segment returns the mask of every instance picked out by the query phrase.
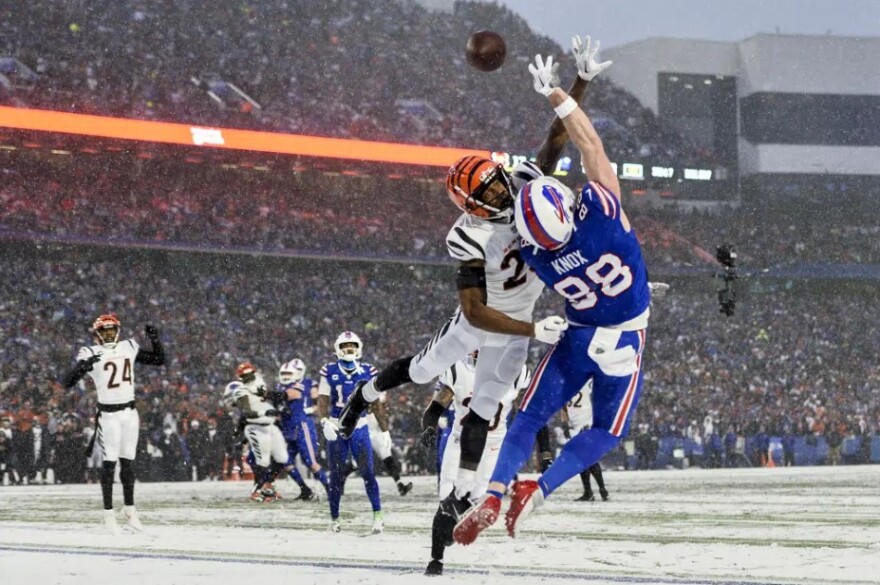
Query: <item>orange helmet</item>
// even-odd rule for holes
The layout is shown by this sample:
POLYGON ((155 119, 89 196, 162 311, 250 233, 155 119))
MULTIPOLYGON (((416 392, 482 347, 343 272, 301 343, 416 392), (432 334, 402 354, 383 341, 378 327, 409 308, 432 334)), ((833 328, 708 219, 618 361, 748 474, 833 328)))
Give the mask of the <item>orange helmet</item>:
POLYGON ((244 382, 248 382, 254 379, 256 375, 256 370, 254 366, 249 362, 245 362, 238 365, 236 371, 236 375, 240 380, 244 382))
POLYGON ((98 344, 113 343, 117 342, 121 326, 121 324, 115 313, 101 314, 93 323, 91 330, 95 339, 98 344))
POLYGON ((487 218, 500 216, 512 209, 514 195, 511 181, 509 176, 501 164, 479 156, 470 155, 460 158, 449 170, 446 183, 447 193, 454 204, 464 212, 482 218, 487 218), (495 182, 501 183, 502 189, 490 189, 495 182))

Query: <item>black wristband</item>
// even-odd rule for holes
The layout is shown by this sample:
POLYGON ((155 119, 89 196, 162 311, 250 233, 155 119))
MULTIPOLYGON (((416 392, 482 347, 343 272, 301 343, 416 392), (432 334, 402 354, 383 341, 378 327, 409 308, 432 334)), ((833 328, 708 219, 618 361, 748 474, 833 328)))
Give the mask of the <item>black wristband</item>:
POLYGON ((433 400, 423 414, 422 421, 422 429, 424 429, 437 426, 440 418, 447 408, 441 404, 433 400))

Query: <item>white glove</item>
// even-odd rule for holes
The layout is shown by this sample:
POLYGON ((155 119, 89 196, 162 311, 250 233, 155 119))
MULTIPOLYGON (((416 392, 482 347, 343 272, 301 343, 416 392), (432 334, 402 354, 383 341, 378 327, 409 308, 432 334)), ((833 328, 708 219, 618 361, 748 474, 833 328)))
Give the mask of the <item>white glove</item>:
POLYGON ((534 337, 539 341, 552 345, 558 342, 562 336, 563 332, 568 329, 568 323, 562 318, 558 316, 552 316, 535 323, 535 333, 534 337))
POLYGON ((670 288, 670 285, 666 283, 654 282, 649 282, 648 285, 651 295, 652 299, 657 298, 661 298, 665 296, 667 292, 670 288))
POLYGON ((328 441, 333 441, 337 440, 338 436, 339 427, 335 422, 328 418, 323 418, 321 421, 322 429, 324 436, 328 441))
POLYGON ((600 43, 598 40, 591 46, 591 37, 587 34, 582 45, 580 35, 576 35, 572 39, 573 54, 575 58, 578 69, 578 76, 587 81, 590 81, 604 70, 612 65, 612 61, 606 61, 598 64, 595 59, 600 47, 600 43))
POLYGON ((542 59, 541 55, 536 55, 534 65, 530 64, 528 67, 529 71, 533 77, 533 86, 535 91, 545 96, 549 96, 555 87, 559 86, 559 81, 558 70, 559 64, 553 62, 553 57, 548 55, 546 63, 542 59))

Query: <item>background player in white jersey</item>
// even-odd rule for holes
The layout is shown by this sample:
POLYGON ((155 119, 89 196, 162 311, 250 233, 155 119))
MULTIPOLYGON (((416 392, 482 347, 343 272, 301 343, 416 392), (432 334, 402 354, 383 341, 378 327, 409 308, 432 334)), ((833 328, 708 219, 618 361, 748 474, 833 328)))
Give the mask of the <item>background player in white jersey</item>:
MULTIPOLYGON (((423 417, 422 424, 426 443, 434 442, 435 435, 429 431, 435 429, 443 412, 454 402, 455 416, 451 434, 444 453, 439 473, 438 494, 441 502, 453 492, 461 451, 462 422, 469 412, 469 406, 473 398, 478 352, 474 352, 467 359, 459 361, 440 376, 432 402, 423 417)), ((500 401, 489 427, 485 447, 476 472, 476 480, 470 497, 477 499, 485 492, 495 465, 507 427, 513 404, 520 391, 526 388, 530 381, 530 371, 523 365, 514 383, 500 401)), ((432 525, 432 559, 425 571, 425 575, 442 575, 445 548, 452 544, 452 531, 456 522, 438 507, 432 525)))
POLYGON ((271 481, 275 474, 271 468, 273 461, 289 472, 287 443, 276 422, 279 413, 266 399, 267 390, 265 381, 250 362, 244 362, 237 367, 236 373, 239 385, 232 387, 232 397, 235 404, 240 410, 245 422, 244 433, 254 457, 254 467, 255 485, 251 498, 263 501, 278 499, 278 494, 270 487, 271 481))
POLYGON ((394 455, 392 448, 393 446, 389 426, 386 401, 384 393, 380 398, 371 405, 370 412, 366 418, 372 446, 375 453, 382 462, 388 474, 395 481, 400 495, 404 496, 412 490, 413 482, 405 482, 401 481, 402 466, 394 455))
MULTIPOLYGON (((593 380, 591 379, 583 389, 570 400, 566 404, 565 408, 561 411, 561 418, 565 424, 564 431, 565 437, 569 440, 582 431, 590 429, 593 423, 592 398, 592 390, 593 380)), ((598 461, 586 470, 581 472, 580 476, 584 489, 583 495, 579 497, 576 501, 594 501, 595 499, 590 482, 591 475, 595 479, 602 500, 606 501, 610 498, 604 482, 601 465, 598 461)))
POLYGON ((144 331, 151 343, 151 351, 143 350, 134 339, 118 340, 122 324, 115 314, 102 314, 93 322, 91 330, 95 341, 94 345, 82 347, 77 353, 77 365, 62 378, 64 388, 70 388, 87 376, 91 379, 97 392, 96 429, 85 455, 90 458, 96 441, 102 452, 101 484, 103 499, 105 527, 113 534, 119 534, 120 530, 113 511, 112 494, 116 462, 120 460, 120 478, 123 488, 124 507, 123 512, 130 528, 136 531, 143 530, 134 505, 135 472, 133 464, 136 454, 140 425, 139 414, 135 407, 135 386, 134 365, 138 363, 160 366, 165 364, 164 350, 155 327, 146 324, 144 331))
MULTIPOLYGON (((515 194, 524 184, 548 172, 554 167, 567 137, 563 123, 557 117, 551 125, 548 137, 540 150, 535 163, 521 162, 509 175, 501 164, 475 156, 465 156, 451 167, 447 176, 447 195, 464 213, 453 226, 446 239, 448 251, 459 263, 456 283, 460 305, 453 316, 418 354, 398 359, 382 370, 376 378, 359 387, 348 402, 340 417, 342 434, 351 434, 361 414, 382 392, 409 382, 426 384, 473 351, 479 349, 481 357, 475 372, 475 393, 468 416, 463 420, 460 466, 455 489, 446 506, 448 513, 457 516, 471 505, 467 496, 472 489, 490 424, 499 402, 515 380, 525 362, 530 337, 549 344, 555 344, 568 326, 564 319, 554 315, 536 323, 531 321, 534 304, 543 288, 520 257, 520 241, 512 222, 512 206, 515 194)), ((570 91, 574 99, 581 98, 587 82, 578 76, 570 91)))

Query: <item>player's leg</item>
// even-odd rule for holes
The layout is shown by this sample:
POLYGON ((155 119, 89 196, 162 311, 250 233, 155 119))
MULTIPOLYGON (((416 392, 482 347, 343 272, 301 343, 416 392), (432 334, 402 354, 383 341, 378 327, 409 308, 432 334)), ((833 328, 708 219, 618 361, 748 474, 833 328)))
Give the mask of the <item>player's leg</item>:
POLYGON ((605 486, 601 463, 597 462, 590 467, 588 471, 591 476, 595 479, 601 497, 603 501, 607 501, 609 498, 609 494, 605 486))
MULTIPOLYGON (((476 506, 468 510, 456 526, 454 533, 455 540, 462 544, 471 544, 480 533, 495 522, 500 512, 502 494, 515 475, 532 455, 537 433, 555 413, 559 411, 567 401, 579 392, 590 372, 577 370, 579 362, 570 360, 578 333, 569 331, 562 340, 547 353, 539 364, 523 399, 520 409, 504 439, 487 493, 476 506), (579 382, 570 381, 571 376, 576 376, 579 382)), ((516 482, 529 484, 535 482, 516 482)))
POLYGON ((372 446, 370 442, 368 426, 362 426, 355 431, 351 438, 351 447, 352 455, 357 464, 364 482, 366 492, 371 504, 373 516, 372 534, 378 534, 384 531, 384 526, 381 509, 381 502, 379 486, 374 471, 374 463, 372 446))
POLYGON ((528 339, 523 337, 497 336, 505 345, 488 345, 481 346, 475 372, 473 397, 469 405, 470 412, 462 419, 461 456, 455 490, 457 497, 462 498, 473 491, 476 477, 476 472, 483 454, 490 427, 498 425, 500 421, 496 420, 500 413, 499 405, 502 399, 510 390, 521 372, 527 356, 528 339))
POLYGON ((371 444, 374 453, 383 464, 387 474, 393 479, 401 496, 407 495, 414 485, 410 482, 405 484, 401 479, 402 467, 393 453, 393 445, 389 431, 382 432, 373 414, 367 417, 371 444))
POLYGON ((452 318, 439 329, 432 338, 418 354, 398 359, 384 368, 377 377, 358 386, 347 402, 339 418, 340 431, 345 435, 351 435, 361 414, 367 409, 368 405, 377 399, 381 393, 406 383, 426 384, 441 374, 458 360, 463 358, 479 346, 484 333, 469 324, 459 309, 452 318))
POLYGON ((299 439, 297 443, 299 453, 304 465, 312 471, 315 477, 321 484, 324 488, 325 492, 329 492, 329 486, 327 474, 318 462, 317 455, 317 439, 316 430, 313 425, 309 425, 307 421, 301 421, 300 426, 299 439))
POLYGON ((287 458, 285 468, 289 477, 297 484, 301 491, 299 495, 296 499, 312 499, 313 493, 311 489, 307 484, 296 466, 295 461, 296 455, 300 452, 297 440, 286 439, 287 443, 287 458))
POLYGON ((253 469, 255 480, 255 493, 258 492, 261 497, 260 501, 272 501, 274 495, 268 488, 272 474, 270 470, 272 450, 271 439, 265 427, 254 424, 248 424, 245 428, 245 435, 254 458, 253 469))
MULTIPOLYGON (((275 488, 273 483, 275 478, 283 473, 289 474, 295 470, 294 458, 291 458, 288 448, 288 443, 279 427, 274 425, 264 427, 267 436, 266 440, 270 453, 270 464, 272 471, 272 479, 270 483, 274 499, 281 499, 281 495, 275 488)), ((307 491, 311 491, 302 478, 297 469, 296 473, 303 484, 298 484, 302 490, 303 486, 307 491)))
POLYGON ((616 373, 622 372, 613 365, 597 363, 592 399, 594 419, 592 428, 580 432, 563 447, 559 457, 538 482, 545 497, 551 493, 570 478, 593 465, 618 444, 626 434, 640 397, 643 377, 641 365, 641 354, 645 338, 644 332, 624 332, 616 345, 617 349, 632 347, 633 351, 631 372, 625 375, 608 375, 607 370, 616 373))
POLYGON ((140 422, 138 411, 133 408, 124 410, 120 414, 121 440, 119 461, 120 465, 120 478, 123 490, 124 505, 123 512, 129 526, 132 530, 140 532, 143 528, 134 503, 135 472, 134 465, 134 460, 136 456, 140 422))
POLYGON ((96 442, 102 453, 102 462, 100 481, 102 491, 104 514, 104 523, 106 528, 111 534, 118 535, 120 531, 113 509, 113 486, 116 464, 120 454, 121 440, 121 427, 119 417, 119 412, 101 413, 96 430, 97 435, 96 442))
MULTIPOLYGON (((443 561, 445 554, 445 548, 453 544, 452 534, 455 524, 455 518, 443 512, 439 504, 432 523, 431 542, 431 560, 425 572, 426 575, 441 575, 443 571, 443 561)), ((441 502, 453 492, 455 478, 457 474, 460 454, 460 445, 457 437, 449 437, 443 453, 438 476, 439 481, 438 494, 441 502)))
POLYGON ((340 502, 342 495, 343 485, 345 481, 346 475, 347 460, 349 455, 348 440, 340 437, 333 441, 326 441, 328 461, 330 469, 328 500, 331 518, 331 530, 335 532, 340 532, 339 517, 340 502))

